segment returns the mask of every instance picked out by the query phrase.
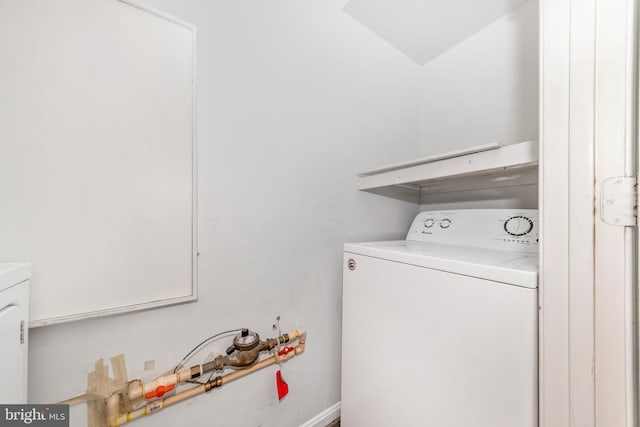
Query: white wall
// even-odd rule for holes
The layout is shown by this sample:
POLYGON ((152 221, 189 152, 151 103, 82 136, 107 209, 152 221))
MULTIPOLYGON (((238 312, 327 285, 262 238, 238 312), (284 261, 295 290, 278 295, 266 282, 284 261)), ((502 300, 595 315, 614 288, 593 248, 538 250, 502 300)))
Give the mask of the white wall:
MULTIPOLYGON (((246 325, 269 337, 275 315, 281 315, 283 330, 305 325, 309 332, 306 354, 287 363, 282 369, 290 387, 290 395, 279 403, 275 392, 274 367, 137 422, 137 426, 296 426, 340 400, 341 256, 344 241, 396 238, 403 236, 417 210, 415 205, 356 191, 356 171, 419 155, 419 68, 398 51, 388 46, 342 11, 344 1, 211 1, 147 0, 143 3, 198 25, 199 193, 199 299, 197 303, 30 330, 29 400, 33 402, 53 402, 84 392, 87 375, 96 359, 125 353, 130 376, 147 379, 172 367, 191 347, 215 332, 246 325), (144 360, 156 359, 156 371, 143 372, 144 360)), ((73 407, 72 426, 85 425, 84 408, 73 407)), ((217 343, 216 351, 223 351, 227 343, 217 343)))
POLYGON ((506 144, 538 139, 538 0, 529 0, 524 4, 423 66, 421 72, 421 154, 428 155, 498 141, 506 144))
POLYGON ((422 197, 420 210, 477 209, 495 208, 514 209, 538 209, 538 185, 535 184, 507 187, 460 191, 426 195, 422 197))
POLYGON ((420 65, 423 65, 516 8, 526 0, 413 0, 350 0, 344 10, 407 55, 420 65))
MULTIPOLYGON (((538 0, 528 0, 524 4, 423 66, 421 70, 421 155, 425 156, 497 141, 506 144, 538 139, 538 0)), ((528 185, 484 190, 465 191, 425 196, 420 210, 470 208, 538 208, 538 185, 528 185)))

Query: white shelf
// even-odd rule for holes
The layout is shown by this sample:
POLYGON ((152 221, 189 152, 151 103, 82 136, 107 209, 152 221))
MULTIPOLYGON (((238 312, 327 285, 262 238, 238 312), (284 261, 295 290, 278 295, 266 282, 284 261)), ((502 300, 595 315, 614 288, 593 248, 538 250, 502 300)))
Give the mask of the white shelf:
POLYGON ((496 143, 475 147, 469 149, 387 166, 367 171, 358 175, 359 189, 419 202, 420 196, 433 193, 533 184, 537 183, 538 147, 537 141, 528 141, 515 144, 502 146, 496 143))

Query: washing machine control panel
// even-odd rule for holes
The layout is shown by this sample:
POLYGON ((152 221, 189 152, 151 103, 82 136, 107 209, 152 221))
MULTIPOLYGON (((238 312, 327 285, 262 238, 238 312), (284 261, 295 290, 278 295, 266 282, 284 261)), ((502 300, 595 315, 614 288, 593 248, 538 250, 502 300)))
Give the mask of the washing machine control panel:
POLYGON ((530 252, 537 252, 539 240, 538 231, 538 211, 533 209, 467 209, 463 210, 431 211, 422 212, 415 218, 407 236, 407 240, 443 244, 447 244, 530 252))

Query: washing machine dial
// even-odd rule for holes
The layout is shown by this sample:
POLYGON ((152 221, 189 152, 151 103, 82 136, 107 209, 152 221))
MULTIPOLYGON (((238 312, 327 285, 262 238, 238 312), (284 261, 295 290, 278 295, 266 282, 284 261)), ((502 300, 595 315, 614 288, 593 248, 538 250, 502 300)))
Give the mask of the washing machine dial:
POLYGON ((444 229, 449 228, 451 224, 451 220, 447 218, 440 220, 440 227, 444 229))
POLYGON ((426 220, 425 219, 424 226, 426 228, 431 228, 434 224, 434 219, 430 218, 426 220))
POLYGON ((526 235, 532 231, 533 227, 533 222, 530 218, 523 216, 514 216, 505 221, 504 225, 504 229, 509 235, 516 236, 522 236, 526 235))

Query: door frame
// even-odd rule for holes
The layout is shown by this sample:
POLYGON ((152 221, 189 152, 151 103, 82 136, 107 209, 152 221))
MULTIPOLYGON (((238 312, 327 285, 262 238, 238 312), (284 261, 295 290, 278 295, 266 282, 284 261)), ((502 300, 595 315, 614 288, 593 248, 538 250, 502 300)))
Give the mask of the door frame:
POLYGON ((540 277, 540 427, 631 427, 637 425, 636 285, 637 279, 634 249, 637 229, 608 223, 602 219, 602 203, 610 198, 603 194, 603 183, 608 178, 636 175, 637 139, 637 0, 542 0, 540 6, 541 35, 540 134, 540 216, 541 220, 540 277))

